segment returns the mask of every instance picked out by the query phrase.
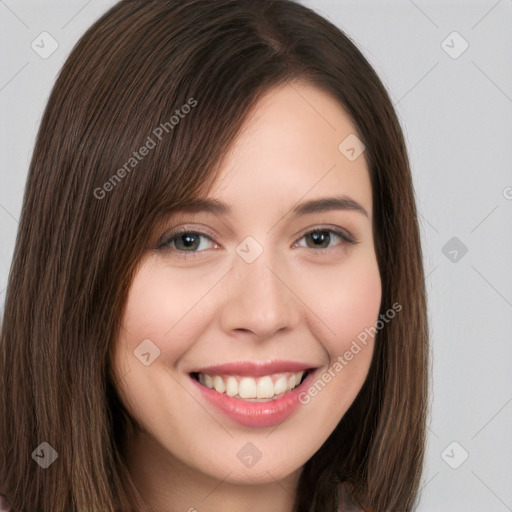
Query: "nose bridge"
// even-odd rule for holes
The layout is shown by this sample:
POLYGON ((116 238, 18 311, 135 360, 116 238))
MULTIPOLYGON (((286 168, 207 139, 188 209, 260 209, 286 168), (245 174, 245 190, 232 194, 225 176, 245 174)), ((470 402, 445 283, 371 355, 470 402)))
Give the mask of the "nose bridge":
POLYGON ((230 283, 221 313, 222 328, 227 332, 235 330, 251 331, 259 337, 268 337, 280 330, 293 327, 299 318, 298 305, 293 299, 293 295, 284 283, 286 277, 281 275, 283 267, 282 262, 272 250, 254 247, 249 239, 246 246, 243 241, 238 248, 234 259, 232 272, 230 274, 230 283))

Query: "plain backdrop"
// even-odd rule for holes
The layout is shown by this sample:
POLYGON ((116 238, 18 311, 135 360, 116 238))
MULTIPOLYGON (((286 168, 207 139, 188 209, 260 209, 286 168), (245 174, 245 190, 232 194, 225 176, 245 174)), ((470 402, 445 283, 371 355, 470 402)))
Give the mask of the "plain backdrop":
MULTIPOLYGON (((396 0, 392 1, 302 0, 304 4, 319 12, 348 34, 372 64, 390 92, 402 124, 409 149, 420 216, 428 292, 433 367, 431 387, 432 392, 428 447, 418 512, 512 512, 512 375, 511 368, 512 340, 512 230, 512 0, 458 1, 396 0)), ((111 0, 74 0, 46 1, 0 0, 0 135, 1 155, 0 178, 0 312, 3 306, 29 162, 42 112, 59 69, 77 40, 96 19, 115 3, 111 0)))

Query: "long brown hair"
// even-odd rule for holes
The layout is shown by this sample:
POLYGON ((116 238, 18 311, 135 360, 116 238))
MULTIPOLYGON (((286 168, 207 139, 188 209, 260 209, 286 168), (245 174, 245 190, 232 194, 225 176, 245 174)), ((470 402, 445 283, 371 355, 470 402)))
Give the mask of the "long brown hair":
POLYGON ((147 234, 166 213, 208 192, 222 160, 257 100, 272 87, 301 79, 330 93, 348 111, 364 144, 372 184, 375 246, 382 282, 381 314, 400 302, 403 310, 379 332, 369 374, 358 396, 333 433, 303 468, 296 497, 295 512, 329 512, 337 508, 337 483, 348 481, 355 500, 369 511, 411 511, 417 495, 424 452, 427 404, 428 334, 422 257, 413 186, 402 132, 386 89, 358 49, 338 28, 305 6, 286 0, 122 0, 101 17, 77 43, 56 81, 43 117, 32 158, 8 286, 0 342, 0 489, 15 512, 109 512, 148 509, 139 499, 125 462, 123 439, 133 422, 116 395, 110 356, 134 270, 146 250, 147 234), (32 453, 45 441, 59 454, 57 460, 45 470, 33 460, 32 453), (150 146, 149 137, 154 144, 143 158, 133 156, 143 145, 150 146))

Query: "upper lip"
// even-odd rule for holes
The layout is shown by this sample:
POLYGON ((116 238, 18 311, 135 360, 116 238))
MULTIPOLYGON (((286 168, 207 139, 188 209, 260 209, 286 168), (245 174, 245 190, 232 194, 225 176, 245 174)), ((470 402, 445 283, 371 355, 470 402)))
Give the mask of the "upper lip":
POLYGON ((284 372, 294 372, 305 371, 316 368, 310 364, 294 361, 274 360, 272 361, 240 361, 205 367, 195 370, 189 373, 205 373, 211 375, 225 375, 252 376, 256 377, 261 376, 284 372))

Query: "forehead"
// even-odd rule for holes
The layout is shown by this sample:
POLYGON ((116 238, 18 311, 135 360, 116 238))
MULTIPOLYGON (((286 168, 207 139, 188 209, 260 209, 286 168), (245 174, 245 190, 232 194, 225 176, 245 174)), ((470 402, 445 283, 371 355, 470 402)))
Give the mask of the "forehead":
POLYGON ((271 89, 258 102, 246 121, 241 131, 223 160, 218 178, 209 195, 237 207, 251 203, 270 209, 291 206, 298 201, 326 195, 346 195, 362 204, 371 217, 371 183, 364 153, 354 159, 347 158, 344 141, 357 141, 357 131, 353 122, 342 106, 334 97, 320 89, 303 82, 293 82, 271 89))

